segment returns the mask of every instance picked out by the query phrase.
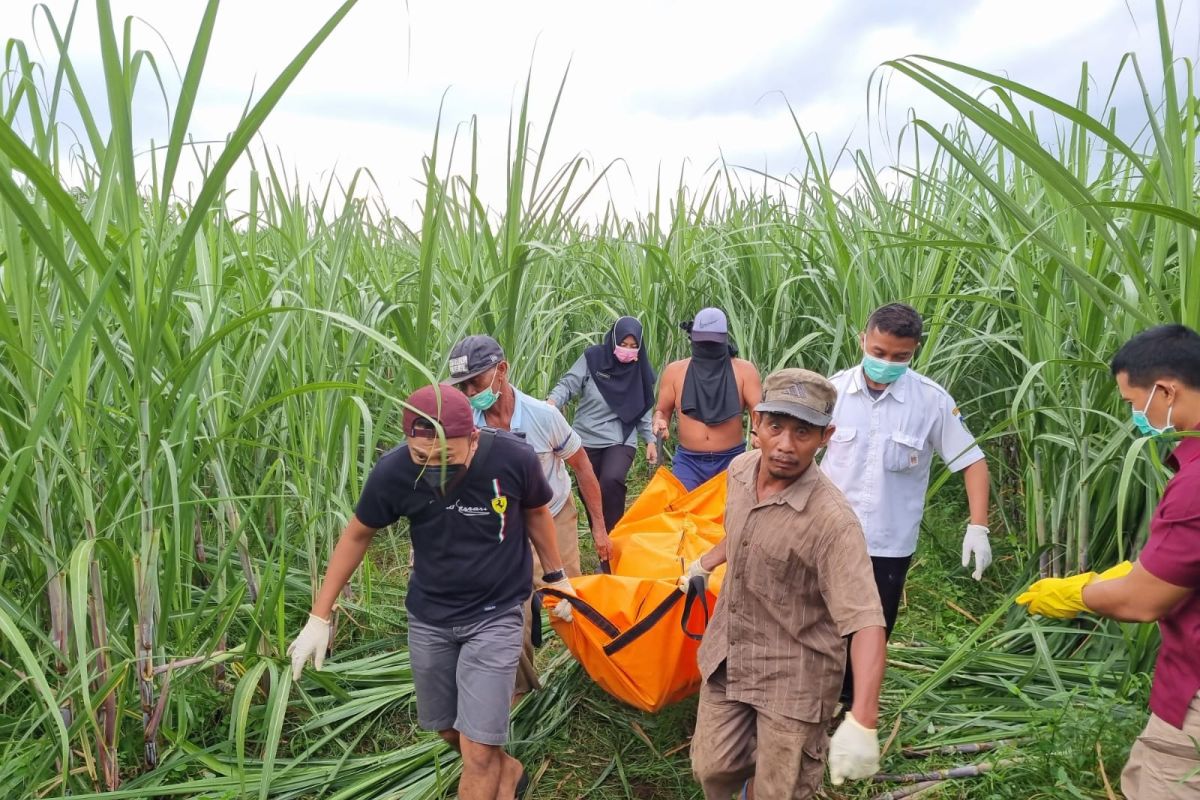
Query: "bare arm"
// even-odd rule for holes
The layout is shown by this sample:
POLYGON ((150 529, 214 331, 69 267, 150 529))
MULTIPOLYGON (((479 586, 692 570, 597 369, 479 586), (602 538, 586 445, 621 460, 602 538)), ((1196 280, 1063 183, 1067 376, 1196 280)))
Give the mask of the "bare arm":
POLYGON ((574 472, 578 486, 591 521, 591 529, 598 556, 602 561, 608 561, 611 556, 611 545, 605 525, 600 487, 592 466, 584 450, 581 446, 575 453, 565 459, 574 472))
POLYGON ((710 572, 720 566, 727 562, 727 537, 721 540, 717 545, 701 556, 700 563, 702 567, 710 572))
POLYGON ((989 474, 986 459, 980 459, 964 469, 963 474, 969 507, 971 523, 987 527, 989 516, 989 501, 990 489, 989 474))
POLYGON ((855 720, 867 728, 878 728, 879 697, 885 669, 886 653, 886 641, 885 628, 881 626, 871 626, 855 632, 851 640, 850 651, 850 660, 853 677, 854 693, 851 710, 855 720))
POLYGON ((753 411, 756 406, 762 402, 762 388, 760 375, 754 364, 743 360, 743 384, 742 388, 743 406, 746 410, 753 411))
POLYGON ((675 398, 676 392, 675 381, 678 370, 677 366, 678 362, 674 362, 666 367, 660 381, 658 400, 654 412, 652 426, 653 436, 666 438, 669 428, 669 424, 675 410, 675 398))
POLYGON ((548 573, 561 569, 563 565, 557 544, 554 520, 548 505, 524 509, 523 514, 527 532, 544 571, 548 573))
POLYGON ((312 606, 311 613, 315 616, 325 620, 329 619, 337 597, 361 562, 376 530, 368 527, 352 515, 336 544, 320 588, 312 606))
POLYGON ((1149 572, 1138 561, 1126 576, 1107 580, 1095 580, 1083 588, 1082 595, 1084 604, 1096 613, 1111 618, 1128 622, 1154 622, 1160 619, 1190 594, 1193 590, 1163 581, 1149 572))

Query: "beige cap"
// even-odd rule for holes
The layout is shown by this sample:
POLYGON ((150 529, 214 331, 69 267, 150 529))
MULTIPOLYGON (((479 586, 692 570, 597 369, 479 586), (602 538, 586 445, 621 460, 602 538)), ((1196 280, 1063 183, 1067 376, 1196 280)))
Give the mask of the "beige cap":
POLYGON ((782 414, 790 416, 820 427, 829 425, 837 397, 836 388, 820 374, 805 369, 788 368, 769 374, 763 383, 763 400, 755 407, 755 411, 782 414))

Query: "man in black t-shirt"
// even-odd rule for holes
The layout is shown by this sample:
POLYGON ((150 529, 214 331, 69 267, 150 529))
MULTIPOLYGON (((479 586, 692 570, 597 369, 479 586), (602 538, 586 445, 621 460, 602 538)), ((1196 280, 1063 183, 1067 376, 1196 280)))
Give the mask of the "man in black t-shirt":
POLYGON ((423 387, 407 398, 403 422, 407 442, 383 455, 369 475, 354 513, 337 543, 305 627, 289 647, 295 680, 310 657, 320 670, 329 641, 330 617, 336 599, 362 560, 375 532, 407 517, 416 559, 405 602, 409 618, 409 648, 420 726, 436 731, 462 754, 463 767, 458 796, 463 800, 486 800, 522 796, 528 782, 520 763, 505 753, 509 708, 523 641, 523 604, 532 592, 531 541, 543 565, 555 565, 541 580, 557 589, 574 594, 561 566, 550 503, 551 493, 533 449, 513 434, 475 428, 469 401, 457 388, 444 385, 423 387))

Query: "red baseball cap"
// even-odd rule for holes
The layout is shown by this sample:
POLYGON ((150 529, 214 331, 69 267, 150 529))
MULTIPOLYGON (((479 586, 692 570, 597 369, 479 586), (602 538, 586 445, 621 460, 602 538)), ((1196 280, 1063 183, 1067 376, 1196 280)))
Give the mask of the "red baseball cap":
POLYGON ((440 424, 447 439, 467 436, 475 430, 473 412, 467 396, 455 386, 444 384, 424 386, 411 394, 405 401, 406 406, 403 415, 404 434, 408 437, 435 438, 437 434, 430 421, 440 424))

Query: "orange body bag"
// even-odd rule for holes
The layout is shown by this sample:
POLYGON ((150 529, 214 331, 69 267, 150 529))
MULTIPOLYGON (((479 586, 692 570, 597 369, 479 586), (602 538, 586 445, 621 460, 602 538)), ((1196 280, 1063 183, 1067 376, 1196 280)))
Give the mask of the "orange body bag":
MULTIPOLYGON (((614 697, 646 711, 655 711, 697 692, 701 681, 695 657, 699 641, 723 579, 725 567, 717 568, 707 582, 696 580, 685 596, 677 584, 689 564, 724 538, 723 522, 727 482, 724 472, 689 493, 668 470, 661 468, 610 534, 613 543, 612 574, 591 575, 570 579, 577 596, 570 598, 574 620, 569 623, 551 616, 552 627, 595 682, 614 697)), ((551 609, 564 595, 549 588, 540 591, 544 606, 551 609)))

